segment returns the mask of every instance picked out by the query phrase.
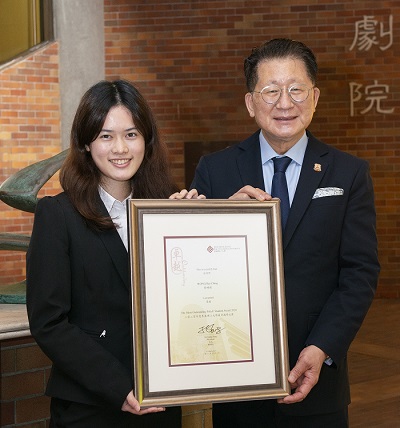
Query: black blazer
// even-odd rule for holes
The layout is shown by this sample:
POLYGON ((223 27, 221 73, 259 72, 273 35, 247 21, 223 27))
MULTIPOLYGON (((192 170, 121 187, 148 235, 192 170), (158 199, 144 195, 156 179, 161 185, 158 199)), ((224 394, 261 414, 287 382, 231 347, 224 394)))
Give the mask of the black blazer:
MULTIPOLYGON (((305 346, 313 344, 325 351, 335 361, 333 366, 324 365, 318 383, 302 403, 281 406, 283 412, 294 414, 332 413, 350 402, 346 357, 347 351, 359 328, 374 297, 379 270, 375 224, 375 214, 373 188, 367 162, 324 144, 307 132, 309 139, 298 184, 283 237, 284 265, 290 365, 294 366, 301 351, 305 346), (317 189, 330 187, 343 188, 343 195, 312 198, 317 189)), ((228 198, 246 184, 264 189, 258 131, 243 142, 218 152, 203 157, 198 164, 191 187, 210 198, 228 198)))
POLYGON ((74 208, 66 194, 62 193, 54 197, 46 197, 38 202, 30 245, 27 254, 27 306, 31 332, 41 348, 54 363, 46 391, 49 396, 89 404, 107 404, 120 409, 133 384, 132 377, 132 368, 129 262, 127 252, 116 230, 95 232, 88 228, 84 220, 74 208))

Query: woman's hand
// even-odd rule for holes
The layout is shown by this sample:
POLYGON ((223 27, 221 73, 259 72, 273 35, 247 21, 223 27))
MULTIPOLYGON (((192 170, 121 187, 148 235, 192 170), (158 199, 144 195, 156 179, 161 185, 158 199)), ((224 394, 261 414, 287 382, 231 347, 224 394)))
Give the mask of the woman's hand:
POLYGON ((144 409, 141 409, 139 403, 134 396, 133 391, 130 391, 130 392, 126 398, 121 408, 122 411, 129 412, 136 415, 144 415, 149 413, 153 413, 165 411, 165 407, 152 407, 144 409))
POLYGON ((171 199, 177 199, 175 200, 184 199, 205 199, 207 198, 203 195, 199 195, 197 190, 196 189, 192 189, 189 191, 185 189, 183 189, 179 192, 177 192, 173 194, 168 198, 171 199))

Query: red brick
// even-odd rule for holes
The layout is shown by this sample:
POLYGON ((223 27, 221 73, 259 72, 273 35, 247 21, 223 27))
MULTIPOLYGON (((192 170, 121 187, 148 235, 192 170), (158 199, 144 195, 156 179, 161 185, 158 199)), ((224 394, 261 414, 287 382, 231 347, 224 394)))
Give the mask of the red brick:
POLYGON ((0 423, 2 427, 11 425, 15 424, 15 404, 13 401, 7 402, 3 401, 1 402, 0 403, 0 423))
POLYGON ((27 347, 21 347, 16 349, 16 363, 17 371, 24 371, 39 368, 47 367, 51 366, 51 362, 45 354, 41 350, 37 344, 27 347))
POLYGON ((28 372, 12 375, 2 377, 1 392, 1 396, 3 400, 10 400, 35 394, 43 394, 45 387, 45 372, 42 370, 32 372, 28 372))
POLYGON ((45 419, 49 418, 49 414, 50 398, 46 396, 39 396, 21 400, 16 402, 16 421, 19 425, 25 422, 45 420, 45 419))
POLYGON ((0 359, 0 363, 1 375, 5 374, 15 372, 16 368, 16 358, 15 349, 3 349, 1 350, 0 359))

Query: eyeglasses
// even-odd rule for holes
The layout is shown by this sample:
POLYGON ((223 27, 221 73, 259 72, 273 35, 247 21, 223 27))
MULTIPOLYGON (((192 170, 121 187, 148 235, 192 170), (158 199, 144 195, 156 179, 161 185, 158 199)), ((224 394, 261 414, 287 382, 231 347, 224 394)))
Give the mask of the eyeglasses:
MULTIPOLYGON (((285 88, 281 88, 276 85, 269 85, 258 91, 251 91, 254 93, 259 93, 265 103, 270 104, 276 104, 279 100, 285 88)), ((309 87, 303 84, 292 84, 287 90, 288 94, 293 101, 297 103, 301 103, 307 99, 310 91, 313 87, 309 87)))

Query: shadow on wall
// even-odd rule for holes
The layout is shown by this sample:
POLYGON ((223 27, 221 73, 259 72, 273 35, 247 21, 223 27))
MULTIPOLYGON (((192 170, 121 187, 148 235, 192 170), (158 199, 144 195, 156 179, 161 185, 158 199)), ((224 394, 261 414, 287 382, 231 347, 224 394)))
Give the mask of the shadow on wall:
MULTIPOLYGON (((60 168, 68 152, 68 149, 52 157, 31 165, 19 171, 11 176, 0 185, 0 200, 12 207, 27 212, 34 213, 36 205, 38 201, 37 194, 43 186, 60 168)), ((26 287, 26 280, 18 283, 2 286, 0 293, 0 303, 25 303, 26 287)), ((27 251, 31 236, 8 233, 0 233, 0 250, 17 251, 27 251)))

